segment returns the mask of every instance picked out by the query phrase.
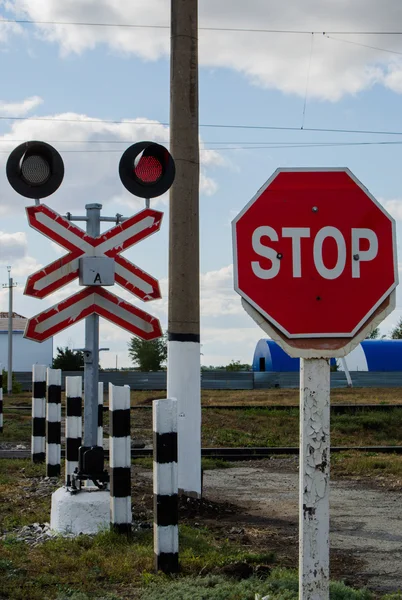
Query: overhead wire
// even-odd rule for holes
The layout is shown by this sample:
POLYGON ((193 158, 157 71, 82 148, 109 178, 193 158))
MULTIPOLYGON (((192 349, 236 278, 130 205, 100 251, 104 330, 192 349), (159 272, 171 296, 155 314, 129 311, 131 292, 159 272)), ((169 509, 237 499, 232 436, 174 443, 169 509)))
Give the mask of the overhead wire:
MULTIPOLYGON (((324 133, 337 133, 371 135, 402 135, 402 131, 371 130, 361 129, 331 128, 284 126, 258 125, 234 124, 215 124, 202 123, 198 126, 204 128, 227 129, 251 130, 286 131, 299 132, 297 131, 324 133)), ((105 124, 125 125, 138 126, 149 125, 169 127, 169 122, 151 121, 110 120, 108 119, 86 119, 72 118, 50 117, 24 117, 18 116, 0 115, 0 120, 5 120, 51 122, 66 122, 86 124, 100 123, 105 124)))
MULTIPOLYGON (((316 148, 318 147, 323 148, 343 147, 364 146, 395 145, 402 145, 402 140, 397 141, 383 141, 361 142, 308 142, 304 143, 290 142, 284 142, 266 143, 260 142, 260 145, 254 146, 246 146, 234 145, 228 146, 216 147, 213 149, 217 151, 226 150, 251 150, 274 149, 316 148)), ((68 149, 66 150, 61 150, 62 153, 83 153, 87 154, 96 153, 121 153, 121 149, 99 149, 95 150, 83 149, 68 149)), ((0 154, 7 154, 10 152, 6 150, 0 150, 0 154)), ((215 142, 217 145, 218 143, 235 144, 231 142, 215 142)), ((212 148, 202 147, 201 150, 207 150, 212 148)), ((129 143, 133 142, 125 142, 129 143)))
POLYGON ((351 40, 347 40, 339 38, 332 37, 332 35, 324 34, 324 38, 325 37, 330 40, 341 42, 357 46, 387 53, 389 53, 397 55, 402 55, 402 52, 392 50, 370 45, 357 42, 351 40))
MULTIPOLYGON (((235 32, 279 34, 303 34, 307 35, 314 34, 371 35, 402 35, 402 30, 387 31, 373 30, 306 30, 290 29, 258 28, 217 27, 200 26, 199 30, 203 31, 230 32, 235 32)), ((23 19, 1 18, 0 23, 9 23, 33 25, 59 25, 74 26, 97 27, 135 28, 144 29, 170 29, 170 25, 152 24, 116 23, 108 23, 72 21, 66 21, 23 19)))

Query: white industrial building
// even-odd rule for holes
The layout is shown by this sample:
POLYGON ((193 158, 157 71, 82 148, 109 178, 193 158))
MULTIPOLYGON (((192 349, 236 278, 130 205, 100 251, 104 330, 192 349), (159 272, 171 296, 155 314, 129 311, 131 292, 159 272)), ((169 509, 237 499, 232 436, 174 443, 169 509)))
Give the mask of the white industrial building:
MULTIPOLYGON (((23 336, 27 320, 26 318, 13 312, 12 318, 13 352, 13 372, 25 372, 32 371, 32 364, 40 364, 48 366, 52 366, 53 356, 53 338, 42 343, 38 343, 24 338, 23 336)), ((0 312, 0 363, 5 370, 7 370, 8 360, 8 313, 0 312)))

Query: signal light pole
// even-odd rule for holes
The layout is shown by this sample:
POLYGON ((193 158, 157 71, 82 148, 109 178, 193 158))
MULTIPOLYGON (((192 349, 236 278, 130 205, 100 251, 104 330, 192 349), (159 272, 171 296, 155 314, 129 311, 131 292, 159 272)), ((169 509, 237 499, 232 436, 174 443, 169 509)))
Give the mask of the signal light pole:
POLYGON ((13 282, 13 278, 11 276, 11 266, 7 266, 8 276, 8 284, 3 284, 3 288, 9 289, 9 300, 8 323, 8 356, 7 379, 7 391, 8 395, 12 395, 12 383, 13 341, 13 289, 17 284, 13 282))
POLYGON ((169 291, 168 344, 168 398, 175 398, 178 402, 178 484, 180 492, 197 497, 201 495, 201 413, 200 390, 200 288, 199 265, 199 197, 198 84, 198 0, 171 0, 171 103, 170 126, 171 143, 170 148, 176 163, 176 179, 170 193, 169 291))

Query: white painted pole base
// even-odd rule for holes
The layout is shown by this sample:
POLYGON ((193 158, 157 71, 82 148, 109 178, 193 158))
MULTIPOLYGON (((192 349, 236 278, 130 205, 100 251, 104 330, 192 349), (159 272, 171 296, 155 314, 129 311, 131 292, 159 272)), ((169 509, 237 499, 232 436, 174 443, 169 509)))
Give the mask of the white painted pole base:
POLYGON ((61 533, 68 533, 76 535, 85 534, 95 534, 100 531, 109 529, 110 513, 110 495, 108 491, 99 490, 96 487, 88 488, 76 494, 71 494, 65 487, 57 489, 52 495, 51 506, 51 515, 50 526, 52 530, 61 533))
POLYGON ((188 342, 168 341, 167 397, 176 399, 178 403, 178 485, 179 491, 189 496, 196 497, 201 497, 201 403, 200 344, 196 342, 188 342))
POLYGON ((328 359, 301 359, 300 378, 300 452, 299 473, 300 477, 299 504, 299 600, 329 600, 329 474, 330 452, 330 365, 328 359))

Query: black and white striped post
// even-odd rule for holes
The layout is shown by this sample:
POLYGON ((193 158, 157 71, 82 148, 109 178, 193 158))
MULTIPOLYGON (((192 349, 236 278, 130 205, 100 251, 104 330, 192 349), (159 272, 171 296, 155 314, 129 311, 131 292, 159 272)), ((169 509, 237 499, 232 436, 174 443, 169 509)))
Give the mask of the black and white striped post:
POLYGON ((178 536, 178 467, 177 462, 178 458, 177 423, 177 401, 172 399, 153 401, 153 481, 154 503, 154 545, 155 569, 168 573, 174 573, 179 571, 178 554, 179 545, 178 536))
POLYGON ((97 445, 103 448, 103 406, 104 390, 104 386, 103 382, 99 382, 98 385, 98 424, 97 441, 97 445))
POLYGON ((82 435, 82 376, 70 377, 69 375, 66 379, 66 430, 65 434, 66 440, 66 452, 65 471, 66 485, 71 485, 71 477, 78 465, 79 449, 81 445, 82 435))
POLYGON ((60 476, 61 470, 61 383, 62 373, 60 369, 55 369, 47 368, 47 400, 46 423, 46 473, 48 477, 56 477, 60 476))
POLYGON ((3 379, 2 370, 2 366, 0 363, 0 433, 4 432, 3 431, 3 379))
POLYGON ((130 533, 132 520, 131 505, 131 450, 130 427, 130 386, 115 386, 109 382, 109 422, 110 440, 109 444, 110 478, 110 493, 111 529, 120 533, 130 533))
POLYGON ((32 426, 31 451, 32 462, 37 463, 41 463, 45 462, 46 452, 46 366, 35 364, 32 369, 32 426))

